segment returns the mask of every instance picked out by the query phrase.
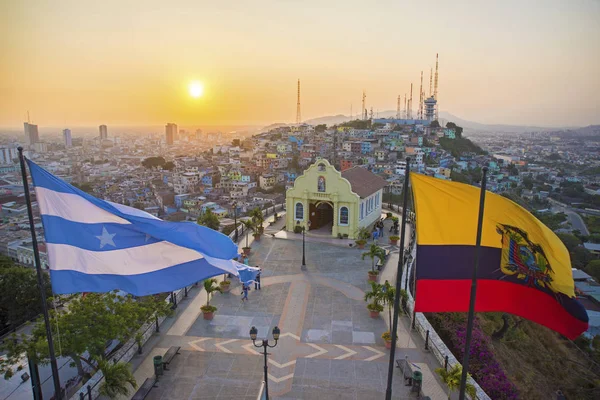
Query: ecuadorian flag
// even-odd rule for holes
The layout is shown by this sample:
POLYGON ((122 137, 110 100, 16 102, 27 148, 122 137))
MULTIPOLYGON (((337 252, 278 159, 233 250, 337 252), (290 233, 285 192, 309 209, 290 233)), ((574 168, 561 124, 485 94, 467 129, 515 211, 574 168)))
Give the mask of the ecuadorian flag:
MULTIPOLYGON (((576 300, 569 253, 560 239, 547 227, 526 210, 510 200, 486 191, 475 308, 476 312, 508 312, 533 321, 556 331, 572 339, 588 329, 588 316, 582 305, 576 300)), ((480 192, 479 188, 464 184, 442 180, 412 173, 411 178, 416 216, 417 257, 416 276, 416 312, 467 312, 469 308, 470 290, 474 263, 480 192)))

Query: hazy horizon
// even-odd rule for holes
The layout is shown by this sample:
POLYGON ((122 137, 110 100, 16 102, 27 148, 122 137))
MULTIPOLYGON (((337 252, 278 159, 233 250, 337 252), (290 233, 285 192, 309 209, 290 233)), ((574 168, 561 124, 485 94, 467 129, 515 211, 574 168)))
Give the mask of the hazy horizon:
POLYGON ((102 124, 117 126, 163 126, 170 121, 182 126, 262 126, 274 123, 294 123, 296 116, 296 82, 301 79, 302 120, 340 114, 359 114, 363 88, 367 93, 367 107, 376 111, 395 110, 397 96, 408 93, 413 82, 414 114, 418 104, 420 71, 424 71, 424 92, 429 96, 429 73, 439 52, 439 108, 471 122, 549 127, 582 126, 600 123, 600 75, 600 2, 591 0, 521 2, 513 0, 500 3, 459 1, 406 4, 387 0, 373 4, 351 1, 338 2, 226 1, 219 2, 181 1, 173 4, 152 0, 140 2, 25 1, 0 3, 0 46, 3 62, 0 66, 0 126, 20 130, 29 110, 33 121, 41 127, 90 127, 102 124), (204 91, 202 97, 192 98, 187 91, 191 81, 201 81, 204 91))

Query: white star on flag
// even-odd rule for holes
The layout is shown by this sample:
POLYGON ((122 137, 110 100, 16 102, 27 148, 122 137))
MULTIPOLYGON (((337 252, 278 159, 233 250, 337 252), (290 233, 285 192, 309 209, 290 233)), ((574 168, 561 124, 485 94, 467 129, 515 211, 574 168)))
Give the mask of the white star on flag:
POLYGON ((110 245, 114 247, 116 247, 115 243, 114 243, 113 239, 116 234, 109 234, 105 227, 103 227, 102 234, 101 236, 96 236, 100 241, 100 246, 101 250, 105 245, 110 245))

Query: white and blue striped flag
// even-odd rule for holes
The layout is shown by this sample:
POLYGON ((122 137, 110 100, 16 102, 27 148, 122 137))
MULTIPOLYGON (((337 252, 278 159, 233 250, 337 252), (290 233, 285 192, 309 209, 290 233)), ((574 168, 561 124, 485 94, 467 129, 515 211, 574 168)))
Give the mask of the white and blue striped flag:
POLYGON ((35 188, 45 234, 52 287, 55 294, 64 294, 82 292, 106 292, 118 289, 139 296, 172 291, 213 276, 229 273, 246 282, 254 280, 259 269, 250 268, 234 260, 238 255, 238 248, 229 238, 221 233, 192 222, 170 222, 161 220, 143 211, 130 207, 98 199, 62 181, 31 161, 27 160, 35 188))

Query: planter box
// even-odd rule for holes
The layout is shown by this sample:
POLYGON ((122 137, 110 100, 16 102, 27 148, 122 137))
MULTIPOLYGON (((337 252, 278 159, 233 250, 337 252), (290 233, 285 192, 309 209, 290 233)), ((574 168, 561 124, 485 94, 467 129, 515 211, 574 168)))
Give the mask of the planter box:
POLYGON ((389 243, 392 245, 396 245, 398 244, 398 240, 391 240, 390 238, 389 243))
POLYGON ((389 341, 386 340, 385 343, 385 348, 387 349, 391 349, 392 345, 392 341, 391 340, 389 341))
POLYGON ((379 318, 380 312, 376 311, 371 311, 369 310, 370 314, 370 317, 373 318, 379 318))
POLYGON ((376 282, 377 280, 378 275, 370 274, 368 274, 368 280, 371 281, 376 282))
POLYGON ((214 317, 214 312, 203 312, 203 318, 206 320, 212 320, 214 317))
POLYGON ((223 293, 228 293, 230 290, 230 285, 220 285, 220 287, 223 293))

